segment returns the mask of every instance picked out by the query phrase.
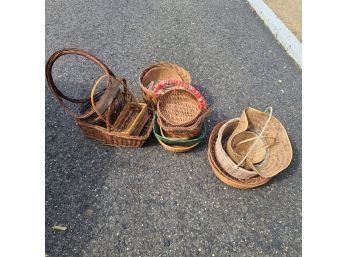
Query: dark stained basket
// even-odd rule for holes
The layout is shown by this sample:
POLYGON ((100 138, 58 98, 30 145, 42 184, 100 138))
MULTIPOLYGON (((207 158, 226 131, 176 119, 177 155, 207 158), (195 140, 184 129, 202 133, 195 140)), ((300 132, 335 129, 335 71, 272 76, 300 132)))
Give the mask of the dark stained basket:
POLYGON ((63 49, 56 52, 48 59, 46 66, 46 77, 49 88, 62 107, 72 116, 74 117, 76 122, 87 137, 100 141, 101 143, 117 147, 141 147, 150 135, 152 130, 152 112, 148 113, 148 120, 145 125, 139 136, 127 135, 113 130, 112 121, 119 113, 127 102, 137 102, 137 100, 129 90, 125 79, 117 78, 103 62, 91 54, 83 50, 74 48, 70 48, 68 49, 63 49), (100 121, 100 120, 91 106, 91 98, 90 97, 83 99, 75 99, 65 96, 56 86, 53 80, 52 73, 52 67, 56 60, 63 55, 80 55, 96 63, 103 71, 108 78, 107 88, 94 96, 96 102, 97 108, 102 109, 104 114, 104 121, 100 121), (79 104, 83 107, 84 106, 82 113, 75 113, 68 108, 63 100, 73 103, 79 104), (115 114, 115 100, 121 100, 121 108, 118 108, 118 113, 115 114), (122 86, 122 91, 117 90, 122 86))

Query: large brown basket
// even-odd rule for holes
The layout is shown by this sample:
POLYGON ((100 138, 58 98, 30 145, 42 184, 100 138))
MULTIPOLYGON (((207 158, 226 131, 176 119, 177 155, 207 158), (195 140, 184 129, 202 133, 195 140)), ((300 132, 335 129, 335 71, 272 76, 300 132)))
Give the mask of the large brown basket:
POLYGON ((48 59, 46 66, 46 77, 49 89, 52 91, 53 95, 67 112, 74 117, 76 122, 87 137, 100 141, 101 143, 117 147, 141 147, 150 135, 152 130, 152 112, 148 113, 148 120, 143 129, 137 137, 114 131, 113 128, 111 119, 115 114, 114 104, 116 100, 120 100, 123 105, 129 102, 136 102, 137 100, 129 90, 125 79, 117 78, 103 62, 91 54, 83 50, 74 48, 70 48, 68 49, 63 49, 56 52, 48 59), (108 78, 108 83, 106 89, 93 96, 95 97, 97 109, 102 109, 105 114, 104 121, 98 121, 98 116, 91 106, 91 98, 75 99, 65 96, 55 85, 52 75, 52 67, 56 60, 63 55, 77 55, 82 56, 96 63, 103 71, 108 78), (81 113, 76 113, 70 110, 66 105, 64 100, 73 103, 80 104, 83 108, 81 113), (122 91, 117 89, 122 86, 122 91), (113 95, 116 91, 118 95, 113 95))
POLYGON ((144 100, 148 105, 151 109, 155 110, 157 107, 157 99, 154 94, 152 89, 149 89, 148 86, 151 82, 157 82, 163 80, 171 79, 183 81, 191 84, 191 77, 188 71, 178 65, 172 63, 166 62, 162 62, 155 64, 151 65, 142 71, 139 77, 139 82, 143 97, 144 100))
POLYGON ((234 177, 230 175, 223 169, 219 163, 216 158, 215 147, 216 142, 220 128, 228 121, 226 120, 220 122, 216 125, 211 133, 209 138, 208 151, 208 160, 211 166, 216 177, 224 183, 230 186, 240 189, 249 189, 261 186, 268 182, 272 178, 266 178, 259 176, 255 176, 251 178, 247 179, 239 179, 234 177))

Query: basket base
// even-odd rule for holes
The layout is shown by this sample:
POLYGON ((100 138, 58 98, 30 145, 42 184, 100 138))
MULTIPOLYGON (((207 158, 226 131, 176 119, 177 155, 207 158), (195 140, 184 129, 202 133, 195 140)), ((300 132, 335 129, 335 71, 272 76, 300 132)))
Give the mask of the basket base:
POLYGON ((140 136, 136 136, 124 135, 124 134, 112 131, 108 131, 106 128, 89 124, 78 119, 76 121, 79 126, 86 136, 90 138, 98 141, 103 144, 115 147, 119 147, 138 148, 143 146, 145 142, 149 137, 152 131, 152 121, 153 115, 150 111, 148 120, 143 129, 140 136))
POLYGON ((168 145, 163 142, 162 141, 157 139, 157 140, 161 145, 164 148, 168 151, 177 153, 181 153, 186 152, 191 150, 199 144, 200 143, 197 143, 191 146, 184 146, 172 145, 168 145))

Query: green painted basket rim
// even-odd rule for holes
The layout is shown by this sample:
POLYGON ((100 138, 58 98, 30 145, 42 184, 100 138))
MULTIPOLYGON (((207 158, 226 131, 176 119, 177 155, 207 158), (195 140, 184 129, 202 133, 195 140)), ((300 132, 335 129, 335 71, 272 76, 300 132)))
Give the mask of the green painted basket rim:
POLYGON ((187 139, 174 139, 164 136, 161 135, 160 128, 157 122, 157 114, 154 114, 153 125, 153 131, 157 139, 169 145, 175 145, 190 146, 199 143, 205 138, 207 129, 206 124, 207 123, 204 123, 199 135, 193 138, 187 139))

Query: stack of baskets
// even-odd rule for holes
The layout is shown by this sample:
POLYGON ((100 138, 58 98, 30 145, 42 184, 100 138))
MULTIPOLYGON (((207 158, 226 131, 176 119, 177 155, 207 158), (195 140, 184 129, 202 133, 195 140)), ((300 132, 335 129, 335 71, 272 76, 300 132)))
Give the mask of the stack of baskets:
POLYGON ((169 151, 176 152, 185 152, 192 149, 202 141, 206 135, 206 126, 204 122, 210 113, 205 100, 200 93, 190 84, 191 78, 188 72, 182 68, 174 64, 164 63, 159 63, 151 66, 143 71, 140 76, 140 83, 144 99, 157 113, 154 120, 153 127, 154 134, 161 145, 169 151))
POLYGON ((220 180, 229 185, 241 189, 253 188, 265 184, 274 176, 288 167, 292 158, 292 148, 286 131, 282 124, 272 114, 272 108, 268 107, 269 113, 260 111, 249 107, 242 111, 241 117, 221 122, 216 125, 211 134, 209 139, 208 156, 209 162, 215 174, 220 180))
POLYGON ((120 147, 141 147, 150 135, 152 128, 152 120, 153 114, 148 108, 147 104, 139 101, 128 89, 126 80, 115 76, 104 63, 94 56, 84 50, 71 48, 69 49, 63 49, 56 52, 48 59, 46 67, 46 76, 48 85, 54 96, 59 102, 65 110, 75 118, 76 122, 87 136, 108 145, 120 147), (91 91, 90 97, 82 99, 75 99, 65 96, 56 86, 53 80, 52 73, 53 65, 57 59, 64 55, 80 55, 96 63, 105 73, 95 81, 91 91), (80 113, 72 112, 67 106, 65 102, 66 101, 80 105, 80 113), (95 90, 103 79, 107 79, 107 84, 104 89, 95 94, 95 90))

